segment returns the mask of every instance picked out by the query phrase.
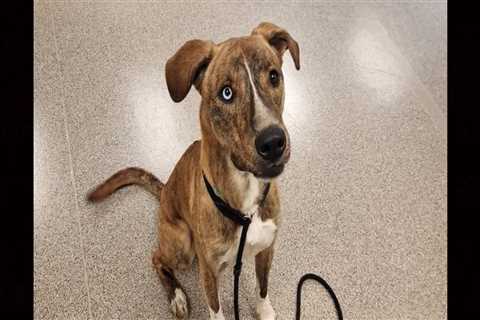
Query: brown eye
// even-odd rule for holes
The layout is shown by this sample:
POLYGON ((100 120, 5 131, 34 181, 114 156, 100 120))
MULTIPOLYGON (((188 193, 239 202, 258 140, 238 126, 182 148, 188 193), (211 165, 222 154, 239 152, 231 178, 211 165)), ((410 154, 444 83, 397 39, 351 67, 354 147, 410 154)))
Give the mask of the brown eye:
POLYGON ((276 87, 278 85, 279 81, 279 75, 277 71, 275 70, 271 70, 269 74, 269 79, 272 86, 276 87))

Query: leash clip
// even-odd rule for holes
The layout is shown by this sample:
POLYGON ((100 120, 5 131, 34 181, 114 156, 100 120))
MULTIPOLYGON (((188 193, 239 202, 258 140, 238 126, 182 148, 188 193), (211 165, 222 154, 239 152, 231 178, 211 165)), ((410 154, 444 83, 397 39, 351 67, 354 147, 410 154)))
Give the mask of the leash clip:
POLYGON ((251 218, 245 215, 241 215, 240 217, 239 215, 240 222, 239 220, 239 224, 243 227, 249 226, 251 222, 251 218))

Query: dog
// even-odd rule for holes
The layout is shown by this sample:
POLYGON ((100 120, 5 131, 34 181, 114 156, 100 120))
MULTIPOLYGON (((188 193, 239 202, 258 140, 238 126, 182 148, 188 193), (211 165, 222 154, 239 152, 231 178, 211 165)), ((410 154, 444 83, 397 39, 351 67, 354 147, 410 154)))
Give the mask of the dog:
POLYGON ((290 138, 282 117, 284 106, 284 78, 282 72, 282 62, 285 51, 289 51, 297 70, 300 70, 299 46, 286 30, 268 22, 263 22, 256 27, 249 36, 233 38, 217 44, 211 41, 197 40, 187 41, 166 63, 166 78, 168 90, 173 101, 180 102, 185 98, 193 85, 201 95, 200 115, 201 139, 192 143, 179 160, 165 185, 153 175, 140 168, 127 168, 116 173, 88 195, 88 200, 95 202, 102 200, 120 188, 134 184, 142 186, 160 200, 158 235, 158 247, 152 257, 153 265, 167 294, 174 319, 187 319, 190 312, 190 305, 184 289, 175 276, 175 272, 189 268, 196 256, 198 260, 200 279, 211 319, 224 319, 218 291, 220 276, 235 260, 238 247, 241 227, 223 216, 215 206, 207 191, 204 176, 214 188, 216 194, 232 207, 251 217, 252 221, 247 234, 244 258, 250 260, 254 259, 257 282, 255 311, 257 319, 266 320, 275 319, 276 315, 268 296, 268 279, 273 257, 280 212, 278 187, 275 179, 283 172, 291 153, 290 138), (269 183, 269 190, 265 198, 261 199, 269 183))

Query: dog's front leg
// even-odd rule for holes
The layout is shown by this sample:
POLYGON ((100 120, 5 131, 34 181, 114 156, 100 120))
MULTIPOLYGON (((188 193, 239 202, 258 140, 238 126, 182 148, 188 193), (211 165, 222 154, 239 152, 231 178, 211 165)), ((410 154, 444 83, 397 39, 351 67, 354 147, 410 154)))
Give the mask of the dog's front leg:
POLYGON ((257 300, 256 307, 256 313, 257 319, 262 320, 274 320, 276 316, 275 312, 270 302, 268 294, 268 279, 273 257, 273 244, 270 247, 262 251, 255 256, 255 268, 257 280, 257 289, 256 296, 257 300))
POLYGON ((211 320, 225 320, 222 309, 220 304, 218 290, 218 272, 214 272, 212 267, 202 259, 199 259, 200 280, 202 284, 208 305, 211 320))

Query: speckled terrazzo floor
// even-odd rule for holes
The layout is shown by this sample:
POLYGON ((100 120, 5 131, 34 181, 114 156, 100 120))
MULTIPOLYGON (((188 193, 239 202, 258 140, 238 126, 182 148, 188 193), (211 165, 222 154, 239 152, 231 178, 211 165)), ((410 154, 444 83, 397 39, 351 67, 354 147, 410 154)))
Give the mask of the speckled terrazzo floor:
MULTIPOLYGON (((269 293, 279 319, 293 319, 296 282, 304 272, 320 273, 333 286, 341 302, 346 319, 446 319, 447 281, 447 248, 446 37, 446 2, 419 2, 388 4, 365 2, 203 2, 149 2, 119 1, 85 2, 35 1, 34 162, 34 297, 35 319, 170 319, 166 298, 149 260, 156 241, 157 201, 139 188, 125 188, 99 205, 86 204, 85 193, 113 172, 127 166, 142 166, 165 181, 179 157, 189 144, 199 137, 198 113, 199 95, 194 91, 179 105, 170 100, 164 77, 164 62, 186 41, 197 37, 217 42, 233 36, 244 35, 265 19, 286 28, 300 44, 302 68, 298 73, 288 57, 283 68, 286 79, 285 119, 292 139, 292 158, 280 181, 283 210, 283 222, 276 248, 269 293)), ((304 290, 303 319, 334 319, 334 308, 325 291, 317 284, 307 284, 304 290)), ((208 313, 198 283, 197 266, 191 272, 178 275, 192 301, 193 319, 207 319, 208 313)), ((241 288, 242 316, 253 319, 253 267, 246 265, 241 288)), ((223 306, 227 319, 232 319, 231 275, 224 280, 223 306)))

